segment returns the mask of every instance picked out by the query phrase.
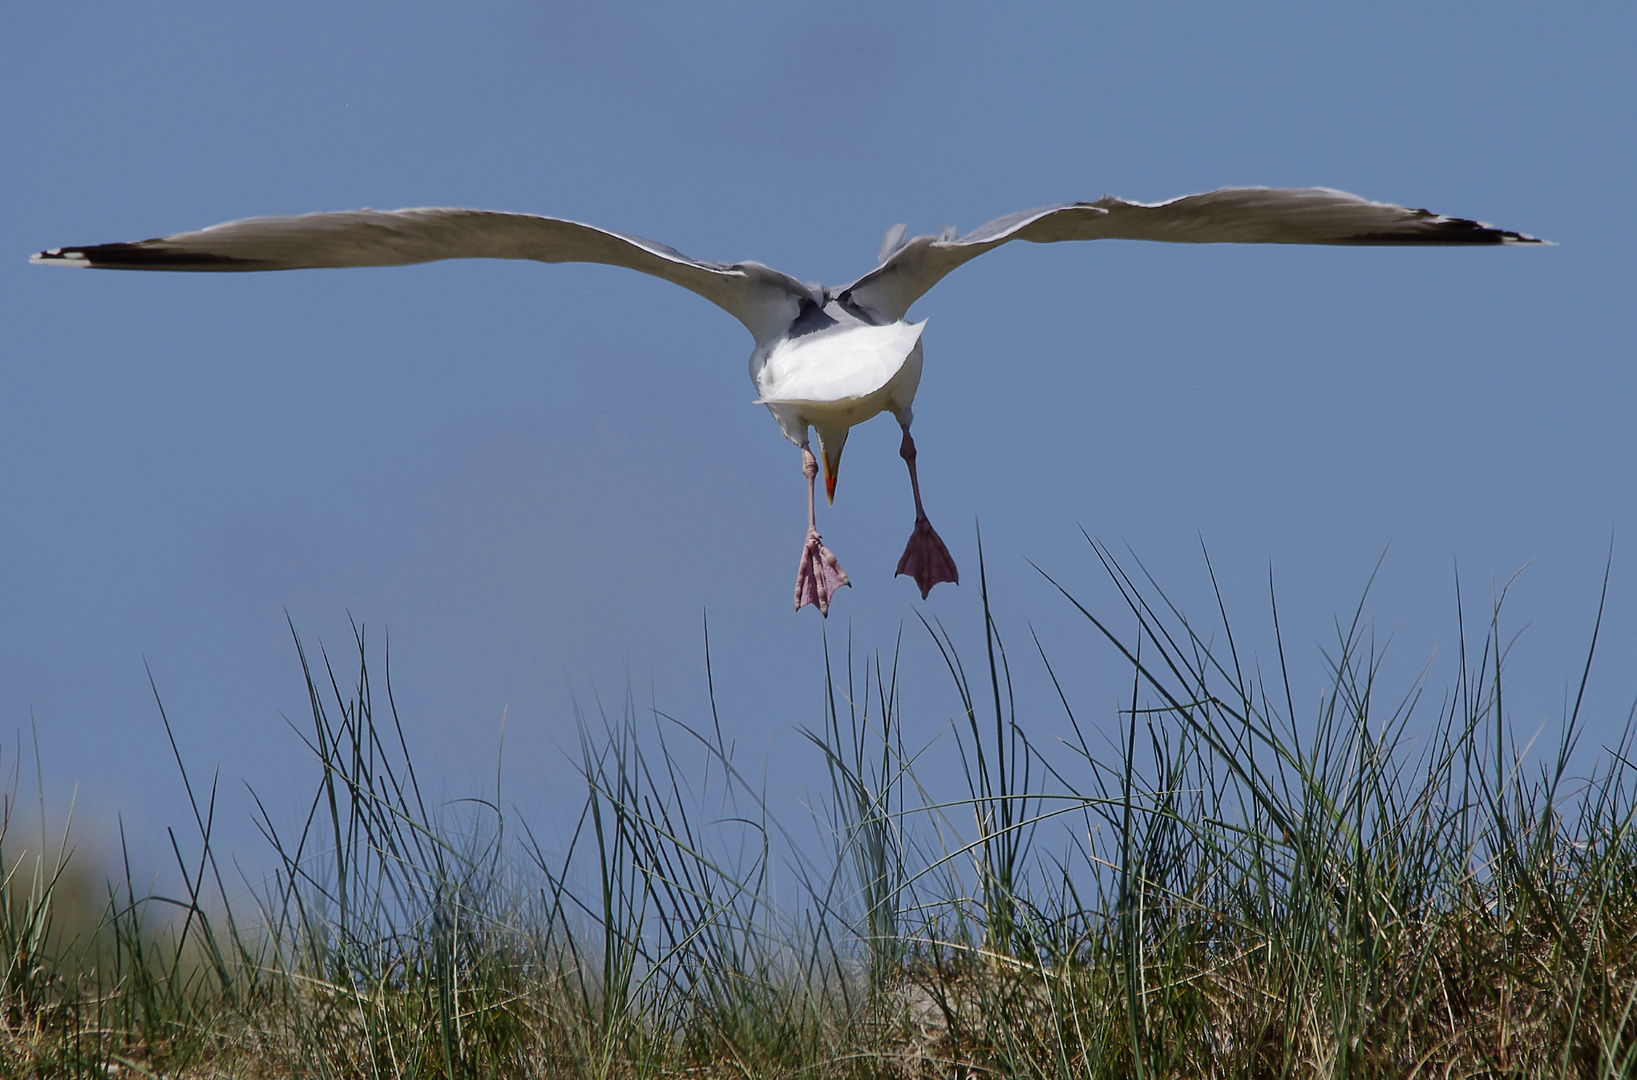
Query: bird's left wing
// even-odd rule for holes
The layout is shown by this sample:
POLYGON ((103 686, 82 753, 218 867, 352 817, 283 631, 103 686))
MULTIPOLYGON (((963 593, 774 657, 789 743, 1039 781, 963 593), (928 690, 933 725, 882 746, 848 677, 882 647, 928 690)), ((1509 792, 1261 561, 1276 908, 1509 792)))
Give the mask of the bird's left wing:
POLYGON ((758 263, 717 264, 694 260, 665 245, 562 219, 531 215, 451 208, 421 208, 390 211, 363 210, 284 217, 252 218, 150 240, 54 249, 33 255, 34 263, 130 270, 211 271, 263 271, 305 268, 403 265, 453 258, 525 259, 549 263, 588 262, 627 267, 675 283, 715 303, 740 320, 761 343, 779 336, 813 296, 806 285, 758 263))
POLYGON ((1072 240, 1131 239, 1194 243, 1236 242, 1345 245, 1512 244, 1544 243, 1533 237, 1473 221, 1382 203, 1328 188, 1287 189, 1245 187, 1223 189, 1152 204, 1133 203, 1109 195, 1095 202, 1046 207, 998 218, 959 238, 948 228, 942 236, 919 236, 904 242, 901 225, 889 232, 879 267, 840 292, 838 299, 882 322, 902 319, 911 304, 951 271, 975 257, 1014 239, 1042 243, 1072 240))

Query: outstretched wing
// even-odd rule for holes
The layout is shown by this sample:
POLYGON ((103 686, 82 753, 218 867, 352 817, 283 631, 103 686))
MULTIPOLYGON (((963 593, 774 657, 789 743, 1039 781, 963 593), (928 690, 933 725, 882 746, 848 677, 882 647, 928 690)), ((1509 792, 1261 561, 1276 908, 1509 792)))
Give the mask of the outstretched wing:
POLYGON ((1152 204, 1132 203, 1110 195, 1092 203, 1077 203, 1031 210, 996 219, 961 237, 919 236, 903 242, 901 225, 889 234, 881 255, 882 265, 843 290, 838 299, 883 322, 902 318, 912 303, 956 267, 1006 242, 1019 239, 1040 243, 1074 240, 1129 239, 1192 243, 1276 243, 1353 245, 1510 244, 1543 242, 1536 238, 1471 221, 1379 202, 1327 188, 1282 189, 1248 187, 1223 189, 1152 204))
POLYGON ((805 285, 757 263, 718 264, 694 260, 664 245, 566 220, 532 215, 449 208, 421 208, 390 211, 361 210, 287 217, 252 218, 145 241, 54 249, 33 255, 34 263, 129 270, 209 271, 261 271, 306 268, 404 265, 453 258, 525 259, 549 263, 588 262, 622 266, 658 277, 693 291, 735 315, 761 343, 783 333, 804 303, 815 299, 805 285))

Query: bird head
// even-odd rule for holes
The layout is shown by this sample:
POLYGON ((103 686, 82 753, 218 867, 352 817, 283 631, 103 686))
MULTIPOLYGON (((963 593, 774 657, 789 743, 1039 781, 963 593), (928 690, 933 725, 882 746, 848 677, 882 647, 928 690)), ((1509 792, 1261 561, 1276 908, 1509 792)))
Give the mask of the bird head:
POLYGON ((819 441, 824 473, 826 494, 829 504, 833 505, 836 482, 842 453, 850 428, 833 429, 815 428, 819 441))

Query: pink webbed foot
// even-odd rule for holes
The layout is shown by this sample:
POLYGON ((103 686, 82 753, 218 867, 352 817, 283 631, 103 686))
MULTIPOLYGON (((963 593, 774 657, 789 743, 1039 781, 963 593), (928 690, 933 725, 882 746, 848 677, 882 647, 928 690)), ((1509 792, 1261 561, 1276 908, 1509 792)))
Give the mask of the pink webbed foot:
POLYGON ((840 588, 850 584, 847 575, 833 554, 822 543, 819 533, 814 529, 809 529, 803 548, 798 569, 798 578, 795 589, 795 604, 797 611, 809 604, 815 605, 826 618, 832 595, 840 588))
POLYGON ((913 578, 921 592, 924 601, 933 587, 940 582, 958 583, 958 571, 946 547, 925 516, 919 516, 897 568, 895 576, 908 574, 913 578))

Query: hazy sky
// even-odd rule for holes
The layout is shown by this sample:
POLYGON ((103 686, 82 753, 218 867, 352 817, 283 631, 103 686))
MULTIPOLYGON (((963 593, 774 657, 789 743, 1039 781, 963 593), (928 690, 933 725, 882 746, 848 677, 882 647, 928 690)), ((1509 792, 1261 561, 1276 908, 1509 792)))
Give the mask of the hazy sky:
POLYGON ((145 238, 241 217, 372 206, 456 205, 555 214, 662 241, 700 259, 758 259, 803 279, 841 285, 871 267, 885 228, 904 220, 915 233, 1106 193, 1147 201, 1230 184, 1326 185, 1558 240, 1557 248, 1437 250, 1015 243, 956 272, 913 309, 929 322, 916 430, 926 505, 966 576, 926 601, 892 571, 913 519, 891 418, 856 429, 822 533, 851 575, 826 628, 861 653, 904 641, 904 692, 913 734, 930 738, 957 713, 917 609, 977 648, 976 523, 1030 726, 1047 740, 1061 725, 1027 635, 1037 632, 1088 716, 1108 722, 1127 681, 1031 561, 1120 621, 1081 531, 1132 550, 1202 619, 1212 614, 1198 545, 1203 537, 1248 642, 1265 654, 1267 566, 1276 574, 1293 668, 1317 692, 1333 614, 1349 612, 1385 549, 1369 610, 1400 689, 1432 658, 1436 699, 1453 650, 1455 567, 1476 607, 1525 563, 1510 600, 1512 702, 1520 726, 1554 729, 1584 654, 1612 530, 1616 555, 1600 662, 1593 674, 1591 741, 1613 736, 1637 691, 1637 453, 1632 176, 1637 176, 1637 8, 1615 4, 1117 5, 733 4, 8 4, 0 17, 0 666, 0 765, 37 729, 49 799, 105 837, 120 813, 139 852, 160 859, 164 826, 187 821, 144 668, 147 663, 193 766, 222 772, 224 834, 258 862, 243 782, 291 812, 314 775, 288 725, 306 712, 286 615, 309 644, 350 652, 349 616, 390 641, 396 699, 426 769, 456 794, 490 782, 504 713, 507 797, 541 818, 569 805, 575 710, 635 701, 697 722, 705 718, 702 619, 708 614, 723 723, 792 807, 820 765, 795 732, 819 720, 821 619, 790 604, 805 508, 798 456, 753 397, 743 327, 687 291, 616 268, 499 263, 225 276, 64 272, 25 264, 39 247, 145 238))

